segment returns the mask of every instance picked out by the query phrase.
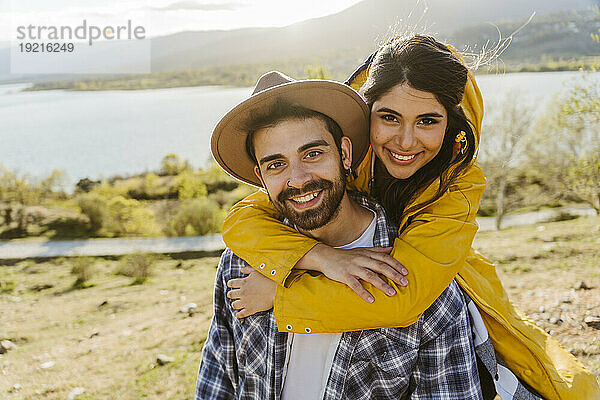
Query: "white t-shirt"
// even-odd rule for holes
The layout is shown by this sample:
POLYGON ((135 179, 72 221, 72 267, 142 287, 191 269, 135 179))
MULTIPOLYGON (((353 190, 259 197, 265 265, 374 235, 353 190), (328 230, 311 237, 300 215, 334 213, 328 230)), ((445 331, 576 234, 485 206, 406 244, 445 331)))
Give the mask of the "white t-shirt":
MULTIPOLYGON (((288 350, 286 354, 286 368, 283 378, 283 389, 282 400, 314 400, 323 398, 335 354, 341 338, 341 333, 293 334, 288 334, 288 350)), ((374 212, 373 220, 361 236, 352 242, 336 248, 346 249, 360 247, 372 247, 376 226, 376 216, 374 212)))

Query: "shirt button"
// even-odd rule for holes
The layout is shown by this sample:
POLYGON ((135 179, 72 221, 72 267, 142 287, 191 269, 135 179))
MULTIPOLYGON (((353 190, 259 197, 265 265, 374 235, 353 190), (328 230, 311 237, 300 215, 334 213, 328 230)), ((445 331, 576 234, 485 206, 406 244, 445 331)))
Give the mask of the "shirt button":
POLYGON ((530 376, 532 375, 532 371, 528 369, 524 371, 524 373, 526 376, 530 376))
POLYGON ((270 274, 273 275, 277 274, 276 273, 276 270, 271 270, 270 274))
POLYGON ((307 327, 305 329, 306 334, 307 333, 311 333, 311 328, 307 327))
POLYGON ((286 326, 287 330, 291 331, 292 329, 292 325, 289 324, 286 326))
POLYGON ((261 263, 259 266, 260 269, 264 269, 265 265, 264 263, 261 263))

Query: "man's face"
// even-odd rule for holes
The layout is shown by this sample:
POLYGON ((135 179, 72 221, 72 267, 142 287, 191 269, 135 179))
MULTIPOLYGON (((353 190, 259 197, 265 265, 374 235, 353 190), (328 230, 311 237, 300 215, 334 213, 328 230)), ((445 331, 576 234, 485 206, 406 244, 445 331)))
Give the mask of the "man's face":
POLYGON ((300 229, 310 231, 317 229, 325 225, 335 216, 345 192, 345 177, 344 170, 351 166, 351 141, 346 137, 342 137, 342 157, 324 122, 316 117, 302 120, 285 120, 274 126, 256 131, 254 138, 254 146, 256 158, 258 162, 255 172, 265 187, 274 206, 282 216, 288 219, 300 229))

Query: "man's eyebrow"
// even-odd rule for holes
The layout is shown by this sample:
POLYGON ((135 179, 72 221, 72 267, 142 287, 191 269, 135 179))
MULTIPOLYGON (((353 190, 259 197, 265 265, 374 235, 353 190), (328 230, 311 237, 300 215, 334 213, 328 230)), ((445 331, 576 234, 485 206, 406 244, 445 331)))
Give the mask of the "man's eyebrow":
POLYGON ((268 162, 278 159, 284 158, 283 154, 273 154, 264 157, 260 159, 259 164, 261 165, 268 162))
POLYGON ((302 146, 298 148, 298 153, 300 153, 310 148, 321 146, 330 146, 330 144, 326 141, 322 139, 318 139, 318 140, 313 141, 303 145, 302 146))
MULTIPOLYGON (((310 148, 321 146, 331 146, 328 142, 322 139, 320 139, 307 143, 298 148, 298 154, 310 148)), ((259 160, 259 164, 261 165, 268 162, 278 159, 285 158, 283 154, 278 153, 270 155, 264 157, 259 160)))
MULTIPOLYGON (((426 113, 418 115, 417 118, 429 118, 427 117, 443 118, 443 115, 440 114, 436 112, 432 112, 430 113, 426 113)), ((399 117, 402 117, 402 115, 396 111, 385 107, 378 109, 377 112, 381 112, 393 114, 399 117)))

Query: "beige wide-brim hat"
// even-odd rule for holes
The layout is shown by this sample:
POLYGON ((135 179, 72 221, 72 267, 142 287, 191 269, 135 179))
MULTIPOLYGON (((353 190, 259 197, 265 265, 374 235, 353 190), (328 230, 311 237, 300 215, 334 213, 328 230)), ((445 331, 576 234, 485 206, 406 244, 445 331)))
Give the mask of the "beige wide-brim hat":
POLYGON ((246 151, 246 132, 243 127, 251 117, 269 112, 276 100, 281 99, 327 115, 338 123, 344 135, 352 140, 352 166, 354 170, 366 154, 369 144, 369 109, 365 102, 355 90, 341 83, 327 80, 295 80, 277 71, 271 71, 260 77, 250 97, 236 106, 223 117, 214 129, 211 139, 211 150, 214 158, 225 171, 241 181, 256 186, 262 186, 254 171, 255 164, 246 151))

